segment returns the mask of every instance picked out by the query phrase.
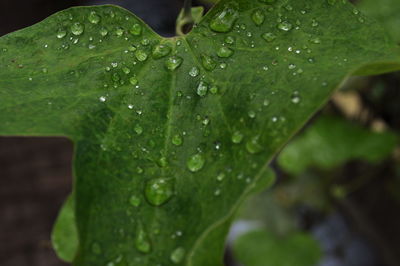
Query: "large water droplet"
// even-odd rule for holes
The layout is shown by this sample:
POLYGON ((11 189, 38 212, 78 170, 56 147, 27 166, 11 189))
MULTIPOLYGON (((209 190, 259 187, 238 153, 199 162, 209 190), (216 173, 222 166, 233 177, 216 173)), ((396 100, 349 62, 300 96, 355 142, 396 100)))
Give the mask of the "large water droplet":
POLYGON ((188 169, 192 172, 197 172, 201 170, 204 166, 205 162, 205 160, 202 154, 197 154, 193 155, 188 159, 187 164, 188 169))
POLYGON ((89 22, 93 24, 97 24, 99 23, 101 19, 99 15, 97 15, 95 11, 93 11, 89 14, 88 18, 89 22))
POLYGON ((207 95, 208 89, 208 84, 206 82, 202 81, 201 80, 197 88, 196 92, 199 96, 203 97, 207 95))
POLYGON ((217 64, 210 56, 206 55, 202 55, 201 58, 202 64, 205 69, 210 71, 214 70, 217 64))
POLYGON ((172 252, 170 257, 171 261, 175 264, 177 264, 181 263, 185 256, 185 249, 181 247, 178 247, 172 252))
POLYGON ((77 23, 73 23, 71 27, 71 30, 72 34, 76 35, 77 36, 81 35, 84 31, 84 25, 78 22, 77 23))
POLYGON ((200 73, 199 68, 198 68, 194 66, 194 67, 191 68, 189 72, 189 75, 192 77, 197 77, 199 74, 200 73))
POLYGON ((146 52, 142 50, 136 50, 135 52, 135 56, 138 61, 143 62, 147 60, 148 56, 146 52))
POLYGON ((217 55, 222 58, 227 58, 233 55, 234 51, 230 48, 226 47, 222 47, 218 50, 217 55))
POLYGON ((146 199, 147 199, 149 203, 155 206, 159 206, 165 203, 173 196, 174 192, 174 186, 173 181, 172 179, 158 178, 157 179, 153 179, 149 181, 146 183, 145 192, 146 199))
POLYGON ((231 30, 234 24, 238 17, 238 13, 235 9, 231 8, 226 8, 212 19, 210 23, 210 28, 214 31, 223 33, 228 32, 231 30))
POLYGON ((60 29, 57 33, 57 38, 60 39, 64 38, 66 35, 67 33, 68 32, 62 29, 60 29))
POLYGON ((158 59, 166 56, 170 54, 171 50, 172 50, 170 46, 166 44, 159 44, 155 46, 154 47, 152 52, 153 58, 158 59))
POLYGON ((134 24, 131 28, 129 32, 133 35, 136 36, 140 36, 142 32, 142 26, 140 24, 136 23, 137 24, 134 24))
POLYGON ((173 71, 179 67, 183 62, 183 59, 181 57, 177 56, 173 56, 171 57, 170 57, 166 60, 165 65, 168 70, 173 71))

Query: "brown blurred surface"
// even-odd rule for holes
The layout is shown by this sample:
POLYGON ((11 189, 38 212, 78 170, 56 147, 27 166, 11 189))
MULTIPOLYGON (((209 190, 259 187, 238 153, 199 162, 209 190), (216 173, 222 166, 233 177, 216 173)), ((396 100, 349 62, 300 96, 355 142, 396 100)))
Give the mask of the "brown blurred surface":
POLYGON ((0 144, 0 261, 0 266, 57 266, 68 265, 58 260, 50 245, 50 233, 59 209, 71 189, 72 180, 71 175, 72 143, 66 139, 60 138, 13 138, 0 137, 0 144))

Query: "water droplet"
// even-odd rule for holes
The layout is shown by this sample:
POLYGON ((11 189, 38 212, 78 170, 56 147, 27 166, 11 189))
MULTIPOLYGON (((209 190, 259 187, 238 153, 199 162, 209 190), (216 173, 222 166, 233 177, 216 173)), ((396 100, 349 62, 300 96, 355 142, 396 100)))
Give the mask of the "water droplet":
POLYGON ((100 31, 100 35, 104 37, 108 34, 108 30, 105 28, 101 28, 100 31))
POLYGON ((89 22, 93 24, 97 24, 99 23, 101 19, 99 15, 97 15, 95 11, 93 11, 89 14, 88 18, 89 22))
POLYGON ((233 143, 237 144, 241 143, 244 137, 244 135, 239 131, 235 131, 232 135, 231 139, 233 143))
POLYGON ((143 129, 138 123, 136 126, 135 124, 134 131, 137 133, 135 134, 141 135, 143 133, 143 129))
POLYGON ((141 203, 141 199, 135 195, 134 195, 130 197, 129 202, 132 206, 137 207, 139 207, 141 203))
POLYGON ((251 138, 246 144, 246 148, 249 153, 251 154, 255 154, 261 152, 263 149, 259 142, 259 136, 258 136, 251 138))
POLYGON ((213 31, 222 33, 229 32, 232 28, 234 24, 238 17, 238 13, 235 9, 229 8, 225 8, 223 11, 218 14, 212 19, 210 23, 210 27, 213 31))
POLYGON ((318 37, 314 37, 309 40, 309 41, 314 44, 320 44, 321 42, 320 38, 318 37))
POLYGON ((129 80, 130 84, 134 86, 136 86, 138 83, 138 81, 136 77, 131 77, 129 80))
POLYGON ((273 41, 277 38, 275 34, 270 32, 262 34, 262 38, 268 42, 272 42, 273 41))
POLYGON ((225 43, 228 44, 234 44, 235 42, 235 38, 231 36, 227 36, 225 39, 225 43))
POLYGON ((127 67, 123 67, 122 69, 125 74, 128 74, 132 71, 127 67))
POLYGON ((172 50, 170 46, 166 44, 159 44, 155 46, 154 47, 152 52, 153 58, 158 59, 166 56, 170 54, 171 50, 172 50))
POLYGON ((208 89, 208 84, 206 82, 202 81, 201 80, 198 86, 196 91, 199 96, 203 97, 207 95, 208 89))
POLYGON ((173 136, 172 139, 172 143, 177 146, 178 146, 182 145, 183 141, 182 137, 178 134, 177 134, 173 136))
POLYGON ((102 97, 99 97, 100 102, 106 102, 107 98, 104 96, 100 96, 102 97))
POLYGON ((136 23, 137 24, 134 24, 131 28, 129 32, 133 35, 136 36, 140 36, 142 33, 142 26, 140 24, 136 23))
POLYGON ((187 164, 188 169, 192 172, 197 172, 201 170, 204 166, 205 162, 205 160, 202 154, 197 154, 193 155, 188 159, 187 164))
POLYGON ((283 31, 290 31, 292 28, 293 27, 292 24, 286 21, 283 21, 279 23, 277 27, 279 27, 277 28, 283 31))
POLYGON ((253 119, 254 118, 256 117, 256 113, 252 110, 251 109, 248 113, 248 116, 253 119))
POLYGON ((84 31, 84 25, 78 22, 77 23, 73 23, 71 27, 71 30, 72 34, 76 35, 77 36, 81 35, 84 31))
POLYGON ((217 177, 217 181, 221 182, 225 179, 226 175, 224 173, 220 173, 217 177))
POLYGON ((117 27, 115 31, 115 34, 119 37, 121 37, 124 33, 124 29, 120 27, 117 27))
POLYGON ((217 55, 222 58, 227 58, 233 55, 234 51, 230 48, 226 47, 222 47, 218 50, 217 55))
POLYGON ((191 68, 189 72, 189 75, 192 77, 197 77, 199 74, 200 73, 199 68, 198 68, 194 66, 194 67, 191 68))
POLYGON ((181 57, 177 56, 173 56, 171 57, 170 57, 166 60, 165 65, 168 70, 173 71, 177 69, 183 62, 183 59, 181 57))
POLYGON ((211 86, 210 91, 212 94, 217 94, 219 90, 217 86, 216 85, 212 85, 214 86, 211 86))
POLYGON ((178 247, 172 252, 170 257, 171 261, 175 264, 177 264, 181 263, 185 256, 185 249, 181 247, 178 247))
POLYGON ((265 20, 265 16, 262 10, 257 10, 253 12, 252 17, 253 22, 258 26, 262 25, 263 24, 265 20))
POLYGON ((135 52, 135 56, 138 61, 143 62, 147 60, 148 56, 146 52, 142 50, 136 50, 135 52))
POLYGON ((62 29, 60 29, 57 33, 57 38, 60 39, 64 38, 66 35, 67 33, 68 32, 62 29))
POLYGON ((149 253, 151 250, 151 244, 148 236, 146 232, 143 227, 143 225, 139 223, 138 227, 137 227, 135 243, 137 250, 143 253, 149 253))
POLYGON ((205 69, 211 71, 215 69, 216 65, 216 63, 210 56, 206 55, 202 55, 201 58, 202 64, 205 69))
POLYGON ((145 192, 146 199, 147 199, 149 203, 155 206, 159 206, 167 202, 173 196, 174 192, 174 187, 172 179, 158 178, 157 179, 153 179, 149 181, 146 183, 145 192))

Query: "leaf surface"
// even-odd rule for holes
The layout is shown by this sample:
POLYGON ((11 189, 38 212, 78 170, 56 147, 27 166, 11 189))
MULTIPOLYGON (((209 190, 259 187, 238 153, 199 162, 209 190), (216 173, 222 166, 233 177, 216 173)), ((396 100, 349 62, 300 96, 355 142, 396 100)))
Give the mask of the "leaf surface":
POLYGON ((130 12, 114 6, 78 7, 57 13, 39 24, 0 38, 0 135, 55 135, 68 137, 75 142, 74 175, 75 213, 80 245, 73 263, 77 266, 122 265, 188 265, 192 266, 221 265, 224 239, 236 209, 267 169, 268 163, 276 153, 316 110, 326 102, 330 94, 350 73, 367 74, 399 69, 399 51, 375 23, 354 10, 353 6, 345 1, 243 0, 221 0, 186 37, 161 38, 130 12))

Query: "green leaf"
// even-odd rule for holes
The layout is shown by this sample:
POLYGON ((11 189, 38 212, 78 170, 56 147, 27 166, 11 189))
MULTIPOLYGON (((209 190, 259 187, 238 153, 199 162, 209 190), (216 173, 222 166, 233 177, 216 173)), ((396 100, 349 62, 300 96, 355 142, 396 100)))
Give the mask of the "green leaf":
POLYGON ((79 249, 74 261, 75 266, 122 265, 221 265, 224 239, 235 211, 264 173, 270 160, 288 140, 327 100, 332 91, 347 77, 363 66, 363 73, 383 72, 382 67, 369 70, 368 65, 390 65, 384 71, 400 69, 398 47, 391 44, 386 36, 374 22, 355 12, 351 4, 341 1, 285 1, 221 0, 190 33, 184 37, 161 38, 129 11, 113 6, 77 7, 56 14, 36 25, 0 38, 0 135, 46 136, 53 135, 69 137, 75 142, 74 181, 75 213, 79 237, 79 249), (221 172, 227 176, 222 182, 216 178, 221 172))
POLYGON ((293 174, 298 174, 304 171, 309 167, 317 167, 323 169, 330 169, 338 166, 350 160, 356 159, 360 159, 372 162, 379 162, 390 154, 394 149, 398 140, 395 134, 390 132, 376 133, 350 122, 340 117, 328 116, 322 116, 309 128, 302 135, 298 137, 287 146, 278 157, 278 163, 286 171, 293 174))
POLYGON ((318 243, 309 234, 298 232, 294 232, 286 237, 280 237, 262 229, 258 229, 241 235, 234 243, 234 252, 235 256, 243 265, 250 266, 307 266, 316 265, 321 256, 321 250, 318 243))
POLYGON ((52 235, 52 242, 54 249, 59 257, 63 260, 68 262, 72 262, 76 254, 79 243, 78 233, 75 221, 74 206, 74 200, 73 196, 69 196, 63 206, 60 212, 53 228, 52 235))
POLYGON ((395 42, 400 43, 400 18, 399 14, 400 10, 400 2, 396 0, 382 0, 377 3, 377 1, 371 0, 362 0, 358 2, 358 7, 366 14, 374 18, 381 23, 381 24, 390 35, 395 42))

